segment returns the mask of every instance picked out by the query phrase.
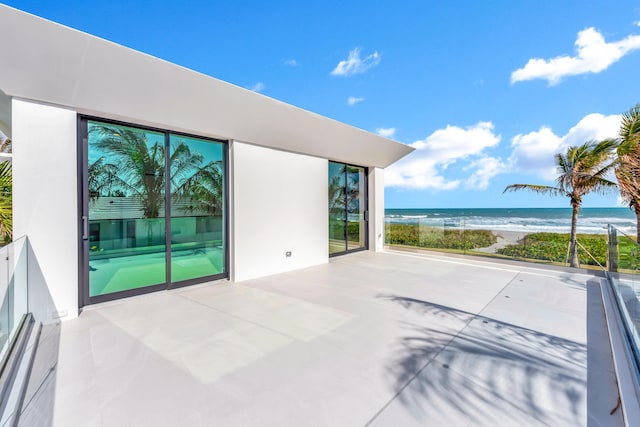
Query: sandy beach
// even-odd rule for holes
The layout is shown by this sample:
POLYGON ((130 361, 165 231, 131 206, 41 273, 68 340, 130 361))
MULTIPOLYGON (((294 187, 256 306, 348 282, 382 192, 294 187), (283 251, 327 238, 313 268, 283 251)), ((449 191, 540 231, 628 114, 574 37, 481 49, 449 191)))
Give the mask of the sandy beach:
POLYGON ((497 250, 505 247, 512 244, 516 244, 527 235, 530 234, 525 232, 519 231, 511 231, 499 230, 501 231, 491 230, 497 237, 497 242, 490 246, 483 248, 478 248, 474 249, 475 251, 489 253, 496 253, 497 250))

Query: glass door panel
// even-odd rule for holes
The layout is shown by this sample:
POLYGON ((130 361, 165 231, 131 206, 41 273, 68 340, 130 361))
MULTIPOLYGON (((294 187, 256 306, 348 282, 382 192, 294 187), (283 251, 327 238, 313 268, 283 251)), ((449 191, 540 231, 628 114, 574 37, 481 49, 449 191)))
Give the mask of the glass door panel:
POLYGON ((166 283, 165 188, 165 137, 164 133, 88 120, 87 124, 88 146, 88 223, 86 229, 89 241, 89 296, 92 297, 154 285, 166 283))
POLYGON ((337 163, 329 162, 329 253, 332 254, 346 251, 347 247, 345 228, 346 227, 345 210, 345 173, 346 165, 337 163))
POLYGON ((219 274, 225 272, 224 225, 224 145, 221 143, 172 134, 170 138, 171 212, 171 282, 177 282, 219 274))
POLYGON ((346 181, 347 209, 347 250, 351 250, 365 247, 366 243, 365 237, 366 235, 365 212, 366 206, 366 192, 364 187, 365 179, 364 168, 361 167, 347 166, 346 181))
POLYGON ((340 163, 329 162, 329 195, 329 254, 333 255, 359 249, 367 248, 367 221, 366 214, 367 204, 366 181, 366 169, 362 167, 352 166, 340 163))

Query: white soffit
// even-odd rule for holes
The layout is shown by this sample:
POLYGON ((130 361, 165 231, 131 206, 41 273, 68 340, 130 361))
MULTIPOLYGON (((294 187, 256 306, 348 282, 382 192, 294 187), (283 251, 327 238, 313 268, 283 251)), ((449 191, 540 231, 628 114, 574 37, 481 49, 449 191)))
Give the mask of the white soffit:
POLYGON ((3 40, 2 59, 0 63, 0 90, 11 96, 64 106, 84 113, 208 136, 237 140, 263 146, 366 166, 386 167, 413 151, 410 147, 216 79, 168 62, 0 4, 0 26, 3 40))

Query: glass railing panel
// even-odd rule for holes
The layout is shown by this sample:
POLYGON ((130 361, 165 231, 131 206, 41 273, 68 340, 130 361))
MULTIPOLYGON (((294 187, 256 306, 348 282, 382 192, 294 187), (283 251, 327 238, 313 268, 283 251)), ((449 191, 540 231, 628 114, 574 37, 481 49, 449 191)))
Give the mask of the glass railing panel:
POLYGON ((387 217, 385 221, 385 228, 386 244, 391 245, 409 247, 424 248, 428 249, 433 248, 440 247, 445 239, 445 223, 441 220, 425 220, 421 218, 404 218, 396 219, 387 217))
POLYGON ((11 324, 10 319, 13 319, 12 308, 12 298, 13 300, 12 290, 9 285, 8 262, 6 262, 8 251, 8 246, 0 248, 0 297, 2 302, 0 308, 0 354, 3 358, 7 350, 9 344, 11 331, 11 324))
POLYGON ((0 312, 0 359, 4 358, 10 343, 17 333, 22 318, 28 311, 27 261, 27 239, 23 237, 6 246, 0 248, 0 297, 1 301, 0 312))
POLYGON ((497 241, 497 236, 492 231, 483 229, 468 229, 464 218, 443 218, 423 216, 408 216, 388 216, 385 220, 385 229, 386 245, 392 245, 405 246, 449 252, 460 253, 471 253, 486 254, 479 250, 493 246, 497 241))
POLYGON ((609 278, 617 300, 621 316, 624 322, 636 362, 640 367, 640 283, 639 279, 640 267, 640 247, 634 237, 625 234, 613 226, 609 226, 609 253, 608 260, 609 278))
MULTIPOLYGON (((567 266, 569 258, 570 227, 560 224, 559 220, 546 230, 528 225, 529 218, 515 217, 510 219, 501 217, 494 220, 477 214, 466 216, 457 216, 445 217, 404 213, 385 216, 385 244, 392 246, 402 246, 487 257, 502 258, 562 266, 567 266)), ((603 269, 606 262, 606 229, 602 227, 588 227, 578 233, 578 249, 579 267, 584 268, 603 269)))

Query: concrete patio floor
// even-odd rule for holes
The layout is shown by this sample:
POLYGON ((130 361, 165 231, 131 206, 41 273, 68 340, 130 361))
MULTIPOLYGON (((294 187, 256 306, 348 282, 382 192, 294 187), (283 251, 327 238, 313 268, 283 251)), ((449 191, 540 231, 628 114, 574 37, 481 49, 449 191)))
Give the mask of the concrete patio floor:
POLYGON ((620 411, 608 415, 618 400, 606 337, 597 279, 589 275, 545 269, 527 264, 506 264, 475 259, 388 251, 384 253, 361 252, 333 259, 325 265, 236 284, 221 282, 142 296, 85 309, 78 319, 61 323, 57 370, 42 388, 53 390, 54 402, 47 406, 34 397, 21 419, 23 425, 92 426, 459 426, 560 426, 621 425, 620 411), (37 407, 52 407, 52 415, 37 407))

